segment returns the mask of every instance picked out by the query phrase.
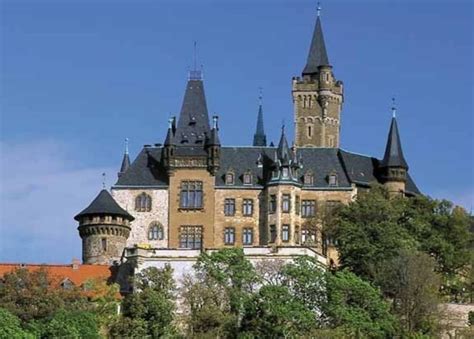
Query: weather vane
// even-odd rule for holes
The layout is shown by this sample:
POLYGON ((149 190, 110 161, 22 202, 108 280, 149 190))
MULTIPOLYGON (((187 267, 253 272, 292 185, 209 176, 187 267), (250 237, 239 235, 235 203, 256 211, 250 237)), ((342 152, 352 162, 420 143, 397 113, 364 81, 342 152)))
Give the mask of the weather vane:
POLYGON ((321 9, 321 6, 319 1, 317 4, 317 16, 320 17, 321 11, 322 7, 321 9))
POLYGON ((392 105, 391 109, 392 113, 392 117, 395 118, 396 116, 396 107, 395 98, 392 98, 392 105))
POLYGON ((262 105, 263 93, 263 88, 261 87, 257 88, 259 89, 259 104, 262 105))
POLYGON ((129 154, 129 149, 128 147, 129 141, 128 137, 126 137, 125 140, 125 154, 129 154))
POLYGON ((104 173, 106 172, 102 173, 102 184, 104 190, 106 187, 106 173, 104 173))

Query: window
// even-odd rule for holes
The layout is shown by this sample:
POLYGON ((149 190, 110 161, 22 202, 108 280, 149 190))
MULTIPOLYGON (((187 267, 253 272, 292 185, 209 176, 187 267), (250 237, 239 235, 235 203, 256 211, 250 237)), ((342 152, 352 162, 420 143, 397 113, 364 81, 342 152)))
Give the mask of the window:
POLYGON ((296 215, 300 215, 300 196, 296 196, 295 199, 295 211, 296 215))
POLYGON ((301 234, 301 239, 303 244, 315 244, 316 240, 316 238, 314 232, 310 232, 312 231, 308 229, 302 229, 301 234))
POLYGON ((275 213, 276 211, 277 204, 276 199, 276 195, 272 195, 270 196, 269 205, 269 213, 275 213))
POLYGON ((290 239, 290 225, 283 225, 282 228, 282 241, 284 242, 288 242, 290 239))
POLYGON ((244 216, 251 216, 253 213, 253 200, 251 199, 244 199, 243 202, 242 208, 242 212, 244 216))
POLYGON ((270 225, 270 242, 272 243, 276 242, 277 233, 276 232, 276 225, 270 225))
POLYGON ((63 289, 68 290, 69 290, 73 289, 74 285, 72 281, 68 278, 65 278, 61 283, 60 285, 63 289))
POLYGON ((312 126, 307 126, 307 131, 308 137, 312 137, 312 126))
POLYGON ((163 227, 160 224, 156 223, 152 223, 149 228, 148 233, 148 239, 151 240, 162 240, 164 237, 163 231, 163 227))
POLYGON ((225 176, 225 184, 228 185, 233 185, 234 183, 234 173, 232 172, 228 172, 225 176))
POLYGON ((107 250, 107 240, 106 238, 102 238, 101 241, 101 243, 102 251, 106 252, 107 250))
POLYGON ((314 177, 312 173, 306 173, 304 176, 304 184, 307 185, 313 185, 314 183, 314 177))
POLYGON ((180 229, 180 248, 200 249, 202 244, 202 226, 181 226, 180 229))
POLYGON ((315 216, 316 205, 316 201, 314 200, 303 200, 302 202, 301 211, 302 217, 304 217, 306 218, 315 216))
POLYGON ((248 172, 246 173, 245 173, 243 177, 243 181, 244 185, 251 185, 252 183, 252 174, 248 172))
POLYGON ((227 216, 231 216, 235 215, 235 199, 231 198, 226 198, 224 204, 224 214, 227 216))
POLYGON ((233 245, 235 242, 235 228, 231 227, 227 227, 224 231, 224 243, 227 245, 233 245))
POLYGON ((203 207, 203 198, 202 181, 184 181, 181 183, 180 204, 180 208, 187 209, 198 209, 203 207))
POLYGON ((336 174, 332 174, 330 175, 329 176, 328 181, 330 186, 337 186, 338 184, 337 180, 337 176, 336 174))
POLYGON ((295 243, 298 244, 300 243, 300 240, 299 227, 297 224, 295 227, 295 243))
POLYGON ((282 172, 283 179, 284 178, 288 178, 289 176, 289 168, 285 167, 283 167, 282 172))
POLYGON ((253 229, 251 228, 244 228, 243 230, 242 237, 242 241, 243 245, 252 245, 253 241, 253 229))
POLYGON ((135 202, 135 210, 139 212, 146 212, 151 211, 151 202, 152 202, 151 198, 148 194, 144 193, 142 193, 136 197, 135 202))
POLYGON ((289 213, 291 208, 291 198, 290 194, 283 194, 282 197, 282 212, 285 213, 289 213))

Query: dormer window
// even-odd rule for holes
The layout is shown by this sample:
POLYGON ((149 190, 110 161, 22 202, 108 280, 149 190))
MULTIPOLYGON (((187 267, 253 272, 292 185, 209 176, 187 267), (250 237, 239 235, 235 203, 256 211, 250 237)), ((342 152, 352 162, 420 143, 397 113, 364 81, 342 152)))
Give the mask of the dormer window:
POLYGON ((337 186, 338 184, 337 174, 333 173, 329 175, 328 180, 329 186, 337 186))
POLYGON ((314 183, 314 177, 312 173, 310 172, 309 172, 304 175, 304 185, 313 185, 314 183))
POLYGON ((243 181, 244 185, 251 185, 252 183, 252 174, 250 172, 246 172, 243 177, 243 181))
POLYGON ((286 167, 285 166, 282 170, 282 177, 284 178, 288 178, 289 176, 289 169, 286 167))
POLYGON ((231 171, 230 171, 226 173, 225 178, 225 184, 228 185, 233 185, 234 183, 234 177, 235 177, 233 172, 231 171))

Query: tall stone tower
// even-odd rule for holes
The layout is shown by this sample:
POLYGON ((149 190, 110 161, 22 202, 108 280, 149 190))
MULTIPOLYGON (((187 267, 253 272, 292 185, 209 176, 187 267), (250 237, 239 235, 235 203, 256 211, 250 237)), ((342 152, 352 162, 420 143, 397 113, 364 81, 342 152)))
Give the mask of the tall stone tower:
POLYGON ((340 118, 343 100, 343 83, 335 79, 328 57, 325 45, 321 23, 318 8, 318 15, 313 35, 306 65, 302 73, 302 77, 293 77, 292 90, 294 107, 295 125, 295 143, 297 147, 325 147, 336 148, 340 146, 340 118))
POLYGON ((79 222, 78 230, 82 240, 83 264, 111 264, 112 262, 121 258, 128 237, 131 229, 130 224, 134 219, 129 213, 120 207, 107 190, 103 189, 87 208, 73 218, 79 222))

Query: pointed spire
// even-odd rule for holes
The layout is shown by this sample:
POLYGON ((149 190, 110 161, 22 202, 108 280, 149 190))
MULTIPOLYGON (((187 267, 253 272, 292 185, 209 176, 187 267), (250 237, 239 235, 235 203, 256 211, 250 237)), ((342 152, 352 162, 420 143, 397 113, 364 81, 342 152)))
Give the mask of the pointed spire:
POLYGON ((398 167, 408 169, 408 165, 404 157, 401 144, 396 117, 393 115, 387 141, 386 148, 383 160, 381 162, 381 167, 398 167))
POLYGON ((173 125, 175 118, 173 117, 168 120, 168 122, 169 124, 166 137, 164 142, 164 146, 169 146, 173 144, 174 134, 173 129, 173 125))
POLYGON ((303 71, 303 75, 309 74, 313 74, 318 72, 318 66, 324 65, 329 66, 330 65, 326 49, 322 28, 320 16, 320 12, 321 8, 318 3, 318 13, 315 27, 308 56, 306 65, 303 71))
POLYGON ((190 78, 187 83, 186 89, 181 110, 178 121, 177 127, 174 136, 174 142, 179 145, 193 145, 200 144, 204 145, 206 135, 209 135, 210 129, 208 112, 203 83, 202 79, 194 78, 190 78))
POLYGON ((120 170, 118 174, 118 178, 119 177, 124 173, 125 173, 130 166, 130 160, 129 156, 128 143, 129 139, 127 138, 125 138, 125 148, 122 162, 120 170))
POLYGON ((213 117, 213 127, 210 133, 210 135, 206 142, 207 146, 220 146, 220 142, 218 134, 218 129, 219 131, 218 124, 218 117, 219 116, 215 115, 213 117))
POLYGON ((264 131, 263 110, 263 106, 262 101, 263 97, 262 92, 262 88, 260 88, 259 101, 259 107, 257 121, 256 129, 256 133, 254 134, 253 145, 254 146, 265 146, 267 145, 266 140, 266 136, 264 131))
POLYGON ((282 128, 281 135, 278 147, 276 153, 277 159, 280 160, 281 164, 284 165, 289 165, 289 163, 291 159, 291 151, 288 145, 288 144, 285 133, 285 126, 283 123, 282 128))

